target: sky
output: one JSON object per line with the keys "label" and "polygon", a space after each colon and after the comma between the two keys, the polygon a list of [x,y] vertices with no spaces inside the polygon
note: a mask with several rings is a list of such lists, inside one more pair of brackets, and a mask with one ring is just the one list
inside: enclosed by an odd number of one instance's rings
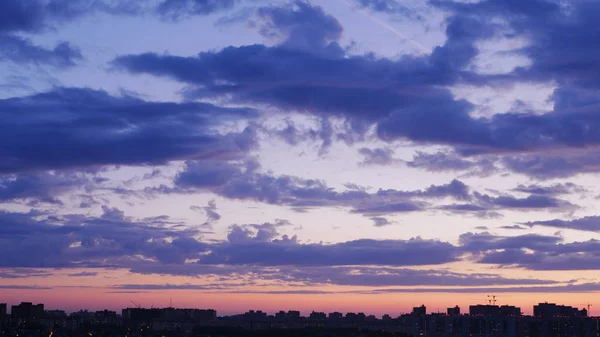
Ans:
{"label": "sky", "polygon": [[251,309],[273,312],[281,310],[361,312],[398,315],[424,303],[433,312],[448,307],[487,303],[488,295],[496,295],[498,304],[518,305],[528,314],[535,303],[550,301],[583,308],[600,293],[600,217],[595,206],[600,198],[600,30],[600,2],[589,0],[461,0],[154,0],[134,2],[123,0],[3,0],[0,6],[0,303],[40,302],[53,309],[119,310],[127,306],[213,308],[220,314],[236,314]]}

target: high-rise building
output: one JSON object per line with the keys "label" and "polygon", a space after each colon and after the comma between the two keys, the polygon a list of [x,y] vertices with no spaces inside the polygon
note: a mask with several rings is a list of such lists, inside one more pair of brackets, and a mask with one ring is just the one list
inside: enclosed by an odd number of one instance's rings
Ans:
{"label": "high-rise building", "polygon": [[426,315],[427,313],[426,306],[424,305],[419,306],[421,307],[413,307],[412,314],[415,315]]}
{"label": "high-rise building", "polygon": [[469,308],[469,315],[474,316],[500,316],[500,307],[495,305],[471,305]]}
{"label": "high-rise building", "polygon": [[0,303],[0,318],[5,317],[7,314],[7,304],[5,303]]}
{"label": "high-rise building", "polygon": [[458,305],[452,308],[447,308],[447,315],[450,316],[459,316],[461,312],[460,309],[460,308]]}
{"label": "high-rise building", "polygon": [[312,311],[309,317],[309,318],[315,320],[325,320],[327,316],[326,315],[324,312],[318,312]]}
{"label": "high-rise building", "polygon": [[500,311],[501,315],[506,316],[521,316],[522,313],[520,308],[518,307],[506,305],[504,305],[500,307]]}
{"label": "high-rise building", "polygon": [[34,305],[30,302],[22,302],[21,304],[12,306],[11,309],[11,317],[17,320],[29,323],[36,322],[44,316],[44,304],[38,304]]}
{"label": "high-rise building", "polygon": [[518,307],[506,305],[501,306],[493,305],[473,305],[469,307],[469,314],[472,316],[521,316],[521,309]]}
{"label": "high-rise building", "polygon": [[554,303],[540,303],[534,307],[534,316],[547,318],[552,317],[587,317],[587,310],[580,310],[576,308],[570,306],[558,305]]}

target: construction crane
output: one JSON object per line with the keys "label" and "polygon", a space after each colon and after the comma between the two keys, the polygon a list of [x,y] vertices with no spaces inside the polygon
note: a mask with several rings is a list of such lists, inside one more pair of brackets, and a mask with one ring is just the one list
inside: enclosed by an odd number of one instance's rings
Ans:
{"label": "construction crane", "polygon": [[579,304],[587,307],[587,312],[588,316],[592,316],[590,314],[590,309],[593,305],[589,303],[585,304]]}
{"label": "construction crane", "polygon": [[130,301],[133,305],[139,309],[141,309],[141,305],[134,302],[135,301],[130,300]]}

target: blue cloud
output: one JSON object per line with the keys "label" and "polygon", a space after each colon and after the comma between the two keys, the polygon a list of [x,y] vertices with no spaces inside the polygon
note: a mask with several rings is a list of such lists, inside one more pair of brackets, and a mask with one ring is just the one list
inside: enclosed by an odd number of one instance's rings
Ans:
{"label": "blue cloud", "polygon": [[0,116],[3,121],[0,130],[0,173],[104,165],[132,165],[159,164],[191,157],[216,160],[241,157],[256,144],[251,126],[242,132],[222,134],[214,129],[225,121],[237,121],[252,120],[257,113],[250,109],[220,107],[204,103],[169,103],[144,101],[130,96],[114,97],[105,92],[88,89],[61,88],[48,92],[29,96],[0,100]]}
{"label": "blue cloud", "polygon": [[564,243],[561,237],[532,234],[527,234],[513,237],[497,236],[486,232],[477,234],[471,233],[462,234],[459,239],[461,249],[472,255],[473,259],[479,263],[518,267],[533,270],[595,270],[600,262],[600,241],[592,239],[587,241]]}
{"label": "blue cloud", "polygon": [[39,172],[35,173],[29,172],[16,174],[0,175],[0,202],[21,201],[28,201],[33,203],[42,202],[60,204],[62,203],[57,197],[73,190],[86,187],[96,183],[91,174],[62,171],[60,172]]}
{"label": "blue cloud", "polygon": [[158,14],[164,17],[172,19],[178,19],[182,17],[193,15],[207,15],[216,12],[233,8],[237,0],[162,0],[156,8]]}
{"label": "blue cloud", "polygon": [[362,148],[358,151],[363,157],[361,164],[366,165],[389,165],[395,161],[393,158],[394,152],[392,149],[386,148],[376,148],[372,149],[368,148]]}
{"label": "blue cloud", "polygon": [[396,0],[354,0],[361,8],[368,9],[372,11],[385,13],[397,15],[400,19],[404,19],[423,20],[423,18],[417,11],[413,9],[403,5],[400,1]]}
{"label": "blue cloud", "polygon": [[280,44],[284,48],[298,50],[313,53],[318,53],[325,57],[339,57],[343,55],[344,51],[336,42],[341,38],[343,29],[340,23],[333,17],[327,14],[319,7],[310,5],[308,2],[300,1],[294,1],[291,6],[281,7],[276,6],[259,8],[258,15],[264,22],[260,30],[263,35],[270,37],[278,37],[284,41]]}
{"label": "blue cloud", "polygon": [[[269,8],[262,10],[269,34],[284,37],[276,46],[257,45],[225,48],[219,51],[203,52],[193,57],[147,54],[121,56],[113,62],[114,66],[136,74],[149,74],[171,78],[189,85],[189,97],[229,97],[235,102],[251,104],[267,104],[285,111],[290,110],[315,115],[321,118],[340,117],[348,121],[348,134],[364,134],[368,127],[375,125],[378,136],[385,141],[408,140],[418,143],[450,145],[456,150],[457,158],[443,162],[430,157],[411,162],[415,166],[437,169],[462,169],[472,166],[485,173],[494,168],[493,160],[464,159],[490,153],[506,156],[503,162],[509,170],[542,179],[560,176],[568,176],[584,171],[597,171],[598,167],[580,163],[572,163],[561,157],[543,167],[527,165],[530,154],[551,149],[585,149],[600,145],[600,120],[592,109],[567,114],[563,110],[599,101],[589,91],[594,88],[595,52],[588,49],[595,45],[592,14],[596,7],[590,2],[579,2],[569,10],[553,2],[539,0],[524,5],[509,1],[483,1],[472,4],[439,1],[434,4],[450,12],[446,25],[446,42],[427,55],[407,56],[394,60],[368,55],[347,55],[339,47],[340,26],[319,8],[304,3],[295,7]],[[556,102],[554,110],[544,113],[508,112],[482,118],[472,116],[473,104],[457,99],[444,86],[461,83],[494,84],[496,80],[503,84],[532,80],[557,81],[560,86],[552,99]],[[511,31],[513,35],[530,37],[531,45],[515,52],[523,54],[534,61],[531,67],[517,69],[509,75],[486,76],[473,73],[467,69],[477,54],[476,43],[499,37],[507,37]],[[389,2],[365,2],[384,10]],[[567,41],[568,35],[578,37]],[[553,59],[551,55],[564,55]]]}
{"label": "blue cloud", "polygon": [[[269,7],[260,11],[269,23],[266,30],[283,36],[283,41],[274,47],[256,45],[226,48],[216,52],[203,52],[195,57],[182,57],[149,53],[137,55],[124,55],[114,60],[113,65],[133,73],[145,73],[172,78],[191,85],[187,95],[191,97],[218,97],[226,95],[237,102],[254,103],[266,103],[284,110],[293,110],[317,115],[323,118],[336,116],[349,119],[353,132],[364,132],[369,124],[380,122],[400,122],[393,113],[401,111],[416,118],[410,129],[426,128],[430,121],[452,112],[447,119],[462,114],[462,120],[455,125],[463,125],[462,121],[470,122],[467,115],[472,106],[464,101],[455,100],[448,90],[438,87],[455,82],[460,76],[462,69],[477,53],[470,43],[472,34],[485,34],[472,19],[454,18],[448,27],[449,41],[428,56],[406,56],[397,61],[368,55],[346,56],[338,42],[341,31],[340,24],[317,7],[303,4],[296,7],[276,9]],[[393,125],[389,130],[381,126],[380,135],[389,138],[404,137],[418,139],[420,135],[399,134]],[[469,131],[467,123],[464,132]]]}
{"label": "blue cloud", "polygon": [[360,240],[331,244],[299,243],[296,238],[278,234],[277,228],[288,224],[283,222],[244,226],[232,226],[225,242],[201,242],[194,238],[200,233],[192,229],[183,229],[168,218],[154,219],[135,219],[125,216],[122,211],[104,206],[102,215],[97,217],[80,215],[57,216],[38,212],[20,213],[0,212],[0,252],[4,258],[0,261],[0,268],[112,268],[143,269],[145,265],[156,272],[169,273],[169,266],[182,267],[195,266],[187,260],[198,260],[197,265],[244,265],[267,266],[302,265],[403,265],[439,264],[456,260],[459,254],[458,249],[449,243],[417,238],[409,240]]}
{"label": "blue cloud", "polygon": [[374,216],[369,219],[373,221],[375,227],[381,227],[388,226],[394,224],[394,222],[387,219],[388,218]]}
{"label": "blue cloud", "polygon": [[119,210],[104,207],[104,213],[99,217],[89,217],[81,215],[69,215],[61,216],[44,214],[39,212],[21,213],[0,212],[0,252],[3,256],[0,267],[63,268],[89,268],[123,266],[129,263],[135,263],[137,255],[155,259],[163,263],[183,263],[186,258],[195,256],[204,249],[205,245],[192,238],[198,233],[196,231],[171,228],[172,223],[161,221],[137,221],[124,216]]}
{"label": "blue cloud", "polygon": [[527,225],[532,227],[535,226],[551,227],[563,229],[570,229],[584,231],[596,232],[600,232],[600,216],[585,216],[587,217],[578,218],[570,220],[552,219],[553,220],[536,221],[526,222],[522,224]]}
{"label": "blue cloud", "polygon": [[561,183],[545,186],[535,184],[529,185],[520,185],[512,190],[516,191],[526,193],[541,195],[560,195],[565,194],[580,193],[585,192],[584,188],[573,183],[568,182],[566,183]]}
{"label": "blue cloud", "polygon": [[32,44],[30,40],[13,35],[0,35],[0,60],[6,60],[20,64],[32,64],[39,65],[44,64],[54,66],[58,68],[63,68],[75,66],[76,62],[83,59],[81,52],[76,48],[72,47],[69,43],[64,42],[57,45],[52,49],[46,49]]}
{"label": "blue cloud", "polygon": [[438,241],[417,239],[405,240],[369,240],[365,239],[332,244],[300,244],[295,239],[283,236],[281,240],[271,240],[254,236],[250,232],[238,233],[234,241],[230,238],[228,243],[218,244],[212,247],[209,254],[202,256],[200,264],[218,264],[277,266],[293,265],[308,266],[356,265],[381,265],[404,266],[438,264],[454,261],[457,259],[456,248],[450,244]]}
{"label": "blue cloud", "polygon": [[[174,186],[162,186],[146,189],[146,193],[152,194],[161,193],[176,193],[181,194],[203,192],[211,192],[228,199],[248,200],[300,209],[323,207],[349,207],[352,213],[362,214],[369,217],[380,216],[388,214],[434,210],[440,209],[455,213],[469,213],[482,217],[498,217],[501,210],[529,211],[542,209],[560,211],[576,210],[576,205],[553,196],[532,194],[523,198],[510,195],[502,195],[496,196],[473,191],[461,181],[456,179],[447,184],[429,186],[421,190],[406,191],[391,189],[380,189],[374,192],[352,188],[342,191],[337,191],[329,186],[323,181],[315,179],[305,179],[292,176],[276,176],[270,173],[262,173],[256,162],[232,162],[188,161],[183,170],[178,173],[173,182]],[[433,201],[447,198],[462,202],[457,204],[439,206],[431,205]]]}
{"label": "blue cloud", "polygon": [[280,272],[290,276],[293,280],[313,284],[328,284],[359,286],[420,286],[433,285],[456,286],[484,286],[499,285],[556,284],[557,282],[548,280],[503,278],[497,275],[480,273],[466,274],[453,272],[445,270],[419,270],[403,268],[379,267],[364,267],[319,267],[305,268],[287,267],[281,268]]}
{"label": "blue cloud", "polygon": [[[443,270],[416,270],[404,268],[354,266],[355,267],[310,267],[306,266],[296,267],[283,267],[275,269],[256,267],[254,274],[264,280],[279,280],[287,282],[291,285],[314,286],[329,284],[351,286],[364,286],[368,287],[434,285],[453,286],[482,286],[505,285],[546,285],[558,284],[554,281],[534,279],[520,279],[506,278],[491,274],[464,274],[451,272]],[[201,285],[181,284],[125,284],[114,287],[118,289],[141,289],[145,290],[170,289],[217,290],[221,292],[234,291],[238,287],[257,284],[249,282],[243,283],[208,284]]]}

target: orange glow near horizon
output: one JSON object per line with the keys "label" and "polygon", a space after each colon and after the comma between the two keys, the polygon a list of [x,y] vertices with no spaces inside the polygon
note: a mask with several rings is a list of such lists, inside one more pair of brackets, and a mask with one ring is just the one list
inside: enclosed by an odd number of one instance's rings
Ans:
{"label": "orange glow near horizon", "polygon": [[[59,309],[71,312],[82,309],[95,310],[109,309],[119,312],[124,308],[133,306],[132,301],[144,307],[168,307],[170,303],[179,308],[209,308],[216,309],[219,315],[239,314],[249,310],[261,310],[271,313],[281,310],[300,310],[304,315],[313,311],[334,312],[362,312],[379,316],[386,313],[394,316],[409,312],[415,306],[426,305],[429,312],[445,312],[447,307],[460,306],[462,311],[466,313],[469,305],[486,303],[486,294],[478,293],[398,293],[374,294],[240,294],[179,290],[167,290],[140,292],[107,292],[107,289],[65,288],[61,289],[36,290],[8,289],[3,291],[1,302],[6,302],[10,305],[25,301],[44,304],[49,309]],[[590,293],[559,293],[555,294],[543,293],[505,293],[497,295],[498,305],[506,304],[520,307],[525,314],[531,314],[533,305],[542,302],[553,302],[583,308],[590,299]]]}

